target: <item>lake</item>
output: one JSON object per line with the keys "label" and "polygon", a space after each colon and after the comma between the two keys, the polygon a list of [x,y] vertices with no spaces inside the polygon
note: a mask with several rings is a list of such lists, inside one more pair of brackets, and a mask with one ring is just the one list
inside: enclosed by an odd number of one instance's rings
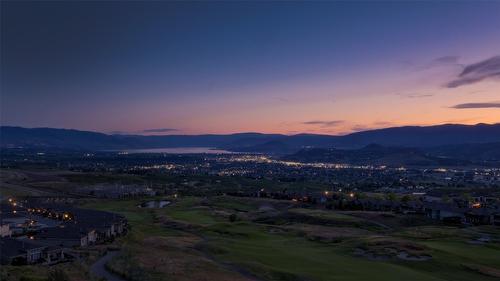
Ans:
{"label": "lake", "polygon": [[166,148],[144,149],[133,149],[122,151],[123,152],[132,154],[135,153],[155,153],[178,154],[231,154],[236,153],[230,151],[212,148],[210,147],[176,147],[174,148]]}

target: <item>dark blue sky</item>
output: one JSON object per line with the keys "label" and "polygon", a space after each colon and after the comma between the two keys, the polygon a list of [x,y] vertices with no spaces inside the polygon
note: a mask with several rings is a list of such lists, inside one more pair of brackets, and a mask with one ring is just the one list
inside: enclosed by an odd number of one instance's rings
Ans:
{"label": "dark blue sky", "polygon": [[[475,63],[500,54],[500,2],[194,2],[56,1],[52,2],[2,1],[2,123],[11,125],[63,127],[109,131],[139,132],[146,129],[171,128],[187,133],[214,132],[231,132],[244,130],[285,132],[302,131],[339,133],[377,122],[393,123],[401,118],[401,113],[384,106],[377,97],[397,94],[410,95],[430,90],[438,102],[449,101],[450,105],[464,101],[463,87],[455,90],[459,93],[443,100],[441,85],[460,71],[452,67]],[[373,104],[379,109],[364,116],[353,116],[336,107],[338,103],[324,108],[325,101],[339,101],[365,108],[366,104]],[[422,78],[420,69],[427,69],[436,59],[453,56],[442,71],[442,82]],[[343,120],[345,127],[324,129],[304,126],[309,121]],[[438,123],[462,114],[452,110],[448,113],[436,112],[441,118],[432,120],[424,115],[421,122]],[[491,85],[487,83],[485,93],[472,101],[491,102]],[[418,122],[418,115],[404,117],[402,124]],[[478,121],[493,121],[489,112]],[[423,87],[419,79],[427,80],[429,84]],[[402,98],[390,96],[394,101]]]}

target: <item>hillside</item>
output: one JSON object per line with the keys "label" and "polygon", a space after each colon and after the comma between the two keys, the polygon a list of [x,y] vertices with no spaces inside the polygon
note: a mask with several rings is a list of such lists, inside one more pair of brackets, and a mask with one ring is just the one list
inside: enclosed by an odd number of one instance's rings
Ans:
{"label": "hillside", "polygon": [[[94,132],[64,129],[42,128],[28,128],[5,126],[0,127],[0,144],[1,148],[15,147],[98,150],[148,148],[187,147],[199,146],[208,147],[216,147],[233,151],[285,154],[296,152],[304,148],[329,148],[358,149],[373,143],[391,147],[411,147],[424,148],[455,145],[493,143],[500,142],[500,124],[479,124],[475,125],[443,125],[424,127],[398,127],[360,132],[342,136],[307,134],[290,135],[251,133],[242,133],[223,135],[175,135],[153,136],[131,135],[112,135]],[[482,154],[488,155],[497,151],[495,145]],[[443,153],[452,153],[442,148]]]}

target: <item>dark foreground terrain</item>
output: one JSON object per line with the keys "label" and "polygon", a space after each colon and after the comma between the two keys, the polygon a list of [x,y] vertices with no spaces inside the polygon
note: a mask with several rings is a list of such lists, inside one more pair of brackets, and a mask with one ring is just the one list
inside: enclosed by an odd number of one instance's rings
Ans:
{"label": "dark foreground terrain", "polygon": [[[92,174],[58,171],[8,171],[2,170],[2,198],[26,198],[26,193],[43,198],[71,198],[72,205],[82,208],[106,211],[122,215],[128,222],[128,233],[109,242],[72,249],[80,254],[78,259],[49,266],[42,264],[16,266],[2,265],[1,280],[56,280],[46,277],[58,269],[66,273],[65,280],[99,280],[103,269],[96,270],[96,262],[104,263],[105,271],[119,280],[454,280],[498,280],[500,276],[500,228],[493,225],[478,225],[448,224],[430,219],[423,215],[389,211],[347,210],[302,200],[280,200],[269,198],[231,196],[218,192],[205,192],[211,188],[221,188],[219,177],[203,185],[202,194],[185,192],[198,189],[200,185],[194,180],[162,185],[163,195],[139,195],[126,198],[98,198],[73,192],[78,187],[105,181],[136,182],[137,176],[121,174],[106,174],[97,178]],[[248,184],[244,179],[233,178],[229,183],[235,186]],[[99,259],[107,252],[113,253],[103,261]],[[263,181],[271,190],[273,181]],[[365,196],[377,196],[382,194],[366,193]],[[398,194],[392,200],[401,200]],[[283,184],[276,183],[280,190]],[[161,205],[154,202],[166,202]]]}

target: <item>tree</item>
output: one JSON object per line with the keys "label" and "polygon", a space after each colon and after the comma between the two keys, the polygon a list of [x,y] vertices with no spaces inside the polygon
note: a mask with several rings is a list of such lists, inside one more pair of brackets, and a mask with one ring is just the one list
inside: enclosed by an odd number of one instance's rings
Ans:
{"label": "tree", "polygon": [[396,201],[397,197],[396,198],[396,194],[391,192],[391,193],[386,194],[386,199],[390,201]]}
{"label": "tree", "polygon": [[402,202],[406,203],[412,200],[412,197],[409,195],[404,195],[401,199]]}
{"label": "tree", "polygon": [[367,195],[361,192],[359,192],[355,194],[356,199],[366,199],[367,197]]}
{"label": "tree", "polygon": [[470,193],[465,193],[464,191],[461,196],[464,201],[471,202],[473,198],[472,197]]}

